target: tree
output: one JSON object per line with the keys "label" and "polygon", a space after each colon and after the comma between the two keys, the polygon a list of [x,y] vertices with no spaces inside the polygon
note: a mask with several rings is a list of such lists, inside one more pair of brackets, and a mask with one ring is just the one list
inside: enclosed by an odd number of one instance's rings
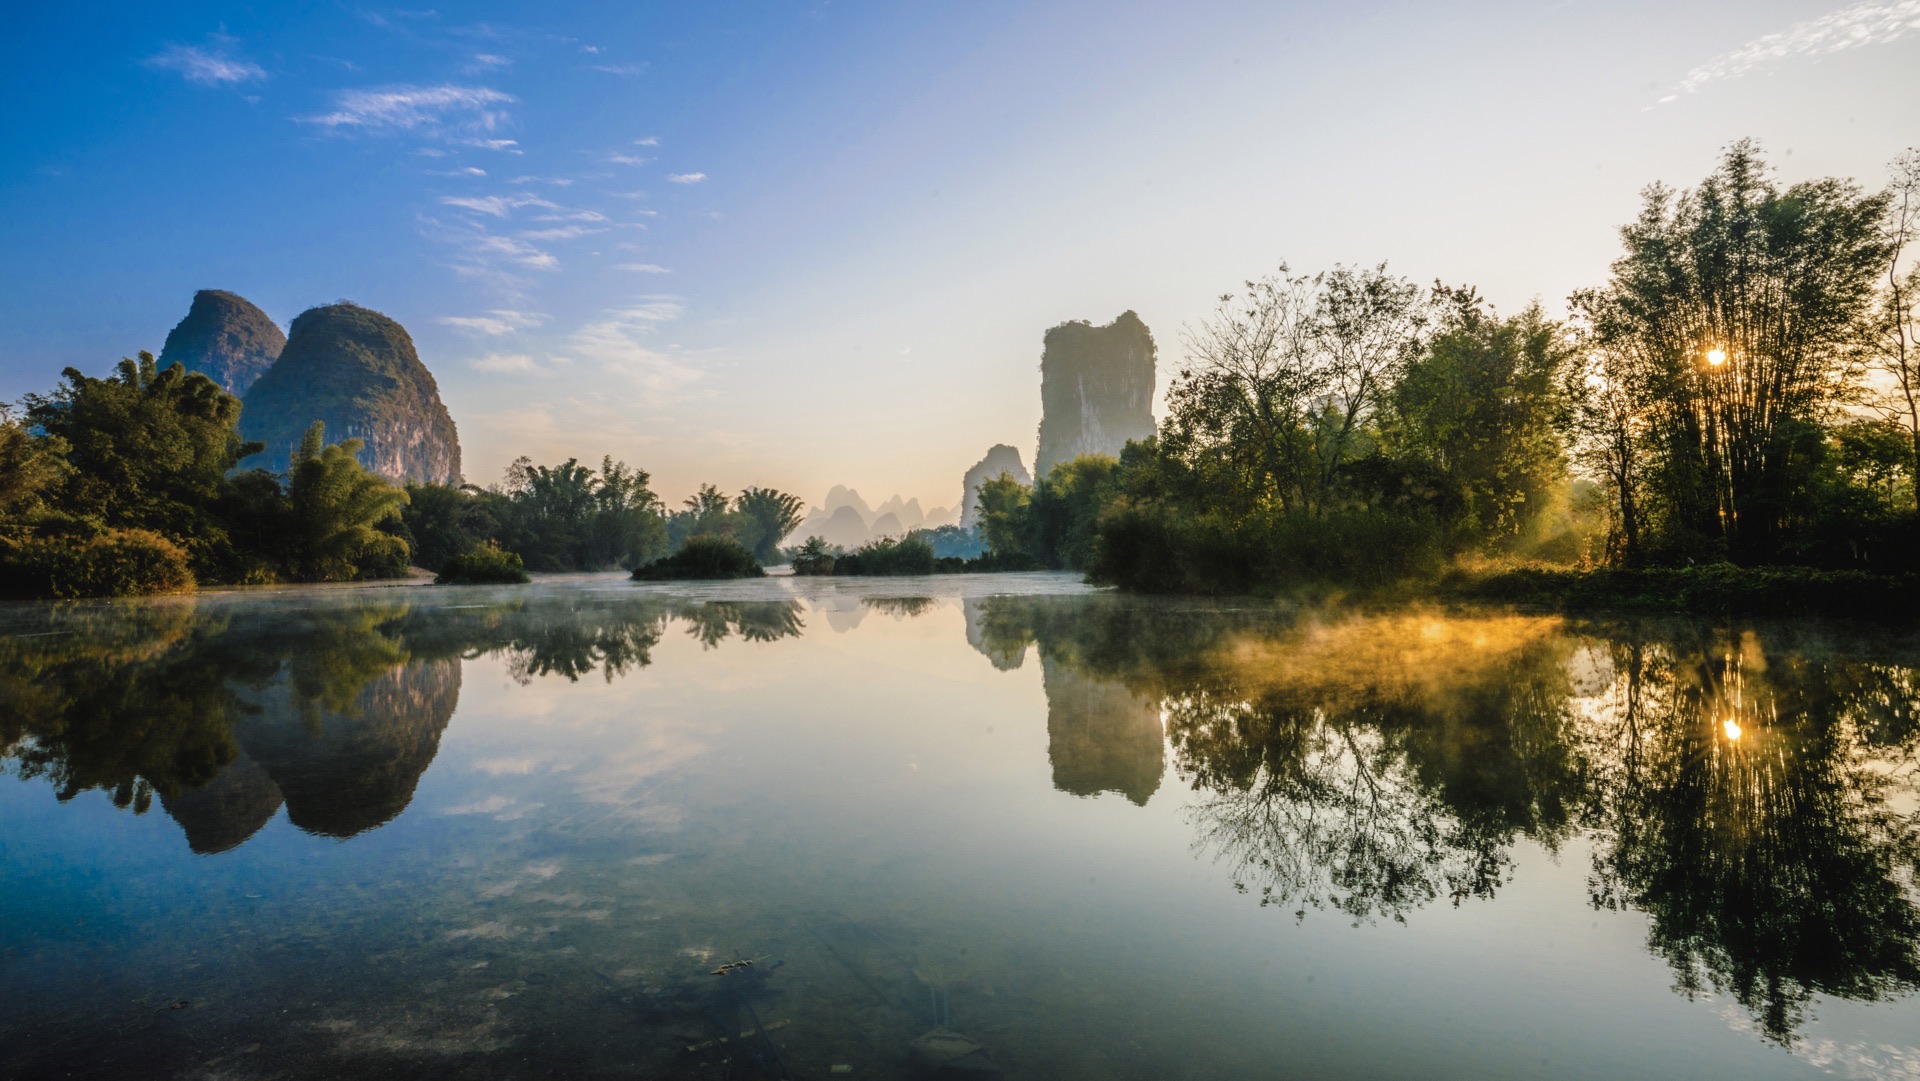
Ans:
{"label": "tree", "polygon": [[296,578],[307,581],[337,581],[361,577],[363,569],[404,572],[409,552],[405,540],[379,528],[380,524],[395,517],[408,500],[408,493],[362,467],[358,459],[362,442],[356,438],[326,446],[323,422],[313,423],[293,456],[288,481],[289,528],[284,558]]}
{"label": "tree", "polygon": [[1196,471],[1213,505],[1246,513],[1273,504],[1284,513],[1318,515],[1339,501],[1343,467],[1366,451],[1366,430],[1399,368],[1418,345],[1426,319],[1424,294],[1410,282],[1387,274],[1385,265],[1359,270],[1342,267],[1314,276],[1293,275],[1283,263],[1277,275],[1246,283],[1244,296],[1223,295],[1213,317],[1185,336],[1190,360],[1169,391],[1169,414],[1160,436],[1162,449]]}
{"label": "tree", "polygon": [[66,468],[58,485],[46,489],[47,498],[69,518],[86,529],[147,528],[182,546],[194,560],[196,573],[216,580],[232,556],[230,540],[217,512],[231,469],[261,446],[243,442],[235,432],[241,402],[205,376],[176,365],[157,372],[153,355],[142,351],[136,360],[122,360],[111,378],[95,379],[71,367],[63,371],[64,384],[49,396],[29,395],[24,399],[28,423],[64,448]]}
{"label": "tree", "polygon": [[1530,538],[1566,489],[1566,451],[1562,434],[1568,418],[1568,375],[1573,366],[1573,352],[1565,330],[1534,303],[1513,319],[1499,319],[1471,288],[1451,289],[1436,288],[1440,323],[1430,343],[1411,360],[1390,392],[1389,452],[1397,458],[1426,466],[1447,488],[1445,503],[1457,508],[1458,526],[1470,542],[1509,547]]}
{"label": "tree", "polygon": [[[1882,237],[1888,249],[1885,268],[1886,282],[1875,317],[1875,365],[1893,384],[1883,403],[1883,411],[1906,431],[1911,460],[1920,460],[1920,261],[1912,262],[1903,275],[1901,264],[1910,244],[1920,241],[1920,149],[1910,149],[1895,160],[1891,169],[1893,178],[1887,194],[1888,214]],[[1920,509],[1920,483],[1914,486],[1915,509]]]}
{"label": "tree", "polygon": [[795,530],[802,520],[805,503],[799,497],[770,488],[748,487],[734,501],[735,512],[753,521],[758,530],[758,542],[754,549],[756,557],[764,564],[777,563],[779,543]]}
{"label": "tree", "polygon": [[1744,140],[1728,148],[1718,168],[1698,188],[1678,194],[1658,183],[1646,189],[1641,214],[1621,231],[1626,248],[1606,286],[1574,294],[1573,304],[1646,424],[1644,444],[1665,529],[1674,544],[1762,559],[1777,550],[1809,480],[1803,433],[1824,423],[1857,376],[1876,276],[1886,263],[1889,244],[1878,232],[1889,201],[1836,178],[1807,181],[1783,190],[1772,180],[1755,144]]}
{"label": "tree", "polygon": [[45,506],[45,495],[61,481],[68,466],[65,459],[66,445],[56,437],[34,438],[27,426],[14,416],[7,406],[0,404],[0,538],[19,535]]}
{"label": "tree", "polygon": [[603,455],[602,467],[594,485],[594,509],[581,562],[583,567],[595,569],[611,566],[630,568],[642,565],[665,553],[666,532],[658,498],[649,486],[650,474]]}
{"label": "tree", "polygon": [[1005,471],[999,476],[982,484],[978,490],[979,530],[996,557],[1028,552],[1027,521],[1026,511],[1033,490],[1021,484]]}
{"label": "tree", "polygon": [[1023,531],[1029,553],[1046,566],[1063,569],[1082,570],[1090,564],[1100,515],[1117,494],[1118,460],[1105,455],[1089,454],[1061,463],[1034,484],[1026,511],[1028,523]]}

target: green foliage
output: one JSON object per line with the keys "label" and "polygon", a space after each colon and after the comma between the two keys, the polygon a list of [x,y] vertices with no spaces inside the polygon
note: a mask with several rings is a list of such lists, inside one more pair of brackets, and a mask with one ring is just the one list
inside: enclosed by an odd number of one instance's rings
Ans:
{"label": "green foliage", "polygon": [[227,474],[253,447],[242,442],[234,430],[241,403],[206,377],[177,366],[157,371],[152,355],[142,352],[137,360],[121,360],[114,376],[98,380],[69,367],[63,374],[64,384],[49,396],[30,395],[25,398],[27,421],[62,449],[66,466],[57,484],[44,489],[44,496],[63,516],[104,529],[150,529],[186,551],[200,577],[216,580],[236,561],[232,542],[217,510],[228,489]]}
{"label": "green foliage", "polygon": [[804,503],[799,497],[770,488],[748,487],[734,501],[734,512],[752,522],[757,537],[754,547],[755,556],[763,563],[771,563],[779,558],[778,544],[795,530],[803,519]]}
{"label": "green foliage", "polygon": [[795,574],[802,576],[816,576],[831,575],[835,573],[836,559],[834,550],[820,536],[810,536],[799,546],[791,551],[789,558]]}
{"label": "green foliage", "polygon": [[1442,581],[1443,592],[1463,599],[1519,604],[1557,609],[1686,612],[1719,616],[1789,616],[1826,615],[1906,621],[1920,604],[1920,578],[1912,574],[1889,576],[1858,571],[1792,567],[1747,568],[1725,563],[1683,568],[1594,568],[1518,567],[1485,574],[1457,573]]}
{"label": "green foliage", "polygon": [[67,468],[65,442],[55,437],[35,438],[25,425],[4,404],[0,404],[0,538],[18,536],[46,510],[46,494],[57,486]]}
{"label": "green foliage", "polygon": [[435,580],[435,584],[520,584],[530,581],[519,554],[503,551],[489,540],[468,551],[446,559]]}
{"label": "green foliage", "polygon": [[1031,489],[1013,478],[1010,473],[1004,472],[981,484],[976,499],[979,515],[978,529],[991,551],[1001,554],[1024,552],[1027,546],[1027,510],[1032,494]]}
{"label": "green foliage", "polygon": [[1092,561],[1099,518],[1119,493],[1119,461],[1106,455],[1084,455],[1058,465],[1035,482],[1026,510],[1027,519],[1022,550],[1044,566],[1083,571]]}
{"label": "green foliage", "polygon": [[1159,504],[1122,502],[1104,517],[1087,574],[1091,580],[1146,592],[1216,594],[1270,593],[1326,586],[1374,590],[1402,581],[1436,576],[1445,565],[1446,549],[1441,527],[1430,519],[1387,512],[1345,509],[1312,516],[1271,512],[1243,519],[1215,513],[1186,516]]}
{"label": "green foliage", "polygon": [[479,537],[491,538],[495,524],[472,492],[455,485],[432,483],[408,483],[405,488],[409,500],[401,512],[412,552],[412,560],[420,566],[437,572],[450,560],[471,550]]}
{"label": "green foliage", "polygon": [[1887,270],[1890,247],[1880,228],[1889,206],[1887,196],[1863,194],[1855,184],[1827,177],[1780,188],[1750,140],[1729,146],[1718,168],[1694,190],[1679,193],[1659,184],[1647,189],[1639,218],[1621,231],[1626,248],[1606,286],[1574,294],[1574,307],[1588,326],[1597,369],[1585,384],[1590,394],[1618,399],[1599,411],[1616,416],[1588,439],[1645,464],[1613,473],[1622,560],[1728,557],[1747,562],[1777,559],[1806,519],[1817,463],[1803,450],[1848,395],[1857,376],[1860,345],[1871,337],[1876,277]]}
{"label": "green foliage", "polygon": [[560,572],[629,567],[654,559],[666,551],[666,527],[648,473],[607,457],[597,472],[573,459],[554,466],[537,466],[524,456],[510,465],[503,485],[490,490],[439,484],[409,485],[412,502],[402,517],[421,566],[436,570],[449,559],[486,540],[517,554],[535,571]]}
{"label": "green foliage", "polygon": [[673,555],[648,563],[632,572],[635,580],[692,580],[761,577],[765,572],[750,550],[732,537],[703,535],[691,538]]}
{"label": "green foliage", "polygon": [[839,575],[868,576],[922,575],[935,573],[936,559],[932,546],[920,538],[909,536],[905,538],[882,538],[869,542],[856,551],[839,557],[834,563],[832,573]]}
{"label": "green foliage", "polygon": [[0,543],[0,592],[15,597],[64,599],[133,596],[193,591],[196,584],[186,553],[166,538],[145,529],[108,530],[92,537],[46,536]]}
{"label": "green foliage", "polygon": [[1570,411],[1568,383],[1575,355],[1564,327],[1546,317],[1537,303],[1511,319],[1496,318],[1471,289],[1436,289],[1440,325],[1427,346],[1411,357],[1391,391],[1383,417],[1383,456],[1394,461],[1403,475],[1430,477],[1438,489],[1425,501],[1445,511],[1466,545],[1511,550],[1535,541],[1564,507],[1568,476],[1564,431]]}
{"label": "green foliage", "polygon": [[363,567],[391,577],[405,572],[408,547],[403,539],[378,527],[381,523],[396,516],[409,498],[404,490],[367,471],[359,462],[360,440],[352,439],[328,446],[324,441],[324,425],[316,421],[308,430],[294,456],[287,484],[288,519],[281,557],[295,579],[306,581],[340,581],[363,577]]}
{"label": "green foliage", "polygon": [[910,535],[922,539],[932,547],[937,558],[949,558],[970,559],[982,555],[986,550],[984,543],[976,531],[956,525],[949,525],[928,529],[913,530]]}

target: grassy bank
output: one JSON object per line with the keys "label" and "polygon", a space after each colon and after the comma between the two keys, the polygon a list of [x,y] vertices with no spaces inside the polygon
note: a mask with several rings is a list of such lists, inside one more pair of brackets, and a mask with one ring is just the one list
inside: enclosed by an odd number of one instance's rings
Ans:
{"label": "grassy bank", "polygon": [[1448,600],[1509,604],[1563,610],[1610,610],[1711,615],[1770,616],[1814,615],[1911,622],[1920,611],[1920,576],[1790,567],[1746,568],[1727,563],[1692,567],[1633,570],[1530,567],[1451,571],[1438,584],[1439,595]]}

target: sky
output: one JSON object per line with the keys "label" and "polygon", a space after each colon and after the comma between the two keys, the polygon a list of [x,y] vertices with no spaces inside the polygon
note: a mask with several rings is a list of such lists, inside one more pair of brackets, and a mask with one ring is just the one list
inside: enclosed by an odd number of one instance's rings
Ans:
{"label": "sky", "polygon": [[1136,310],[1156,335],[1162,390],[1217,296],[1287,263],[1298,271],[1377,262],[1418,281],[1473,285],[1503,312],[1537,300],[1557,314],[1572,290],[1602,282],[1647,183],[1697,184],[1730,141],[1756,138],[1785,183],[1830,174],[1881,187],[1889,161],[1920,137],[1920,0],[1607,3],[866,2],[652,4],[610,0],[406,9],[347,3],[20,5],[0,50],[0,399],[50,389],[68,364],[95,375],[162,340],[201,287],[238,291],[284,326],[305,308],[349,298],[407,326],[459,426],[468,480],[490,484],[514,457],[620,459],[652,472],[656,491],[675,503],[700,483],[773,485],[817,503],[832,484],[953,506],[964,470],[1001,441],[1031,460],[1040,413],[1038,357],[1047,326]]}

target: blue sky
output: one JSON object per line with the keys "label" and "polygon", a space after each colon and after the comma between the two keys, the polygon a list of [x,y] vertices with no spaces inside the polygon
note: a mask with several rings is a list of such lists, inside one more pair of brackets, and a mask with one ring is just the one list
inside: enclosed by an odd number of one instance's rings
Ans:
{"label": "blue sky", "polygon": [[834,483],[951,505],[963,470],[996,441],[1033,453],[1040,337],[1049,324],[1138,310],[1160,341],[1162,385],[1181,358],[1180,334],[1221,292],[1286,260],[1298,269],[1383,260],[1416,279],[1472,283],[1505,310],[1600,281],[1646,182],[1694,183],[1731,139],[1758,137],[1785,179],[1841,174],[1877,187],[1892,156],[1920,139],[1920,0],[1859,3],[1037,4],[974,0],[964,3],[471,4],[434,10],[327,4],[31,5],[12,12],[0,61],[0,398],[49,388],[68,363],[92,372],[162,340],[199,287],[234,289],[284,324],[306,307],[344,298],[387,312],[410,328],[461,429],[469,480],[493,481],[511,458],[618,457],[653,471],[660,492],[676,500],[700,482],[775,484],[815,501]]}

